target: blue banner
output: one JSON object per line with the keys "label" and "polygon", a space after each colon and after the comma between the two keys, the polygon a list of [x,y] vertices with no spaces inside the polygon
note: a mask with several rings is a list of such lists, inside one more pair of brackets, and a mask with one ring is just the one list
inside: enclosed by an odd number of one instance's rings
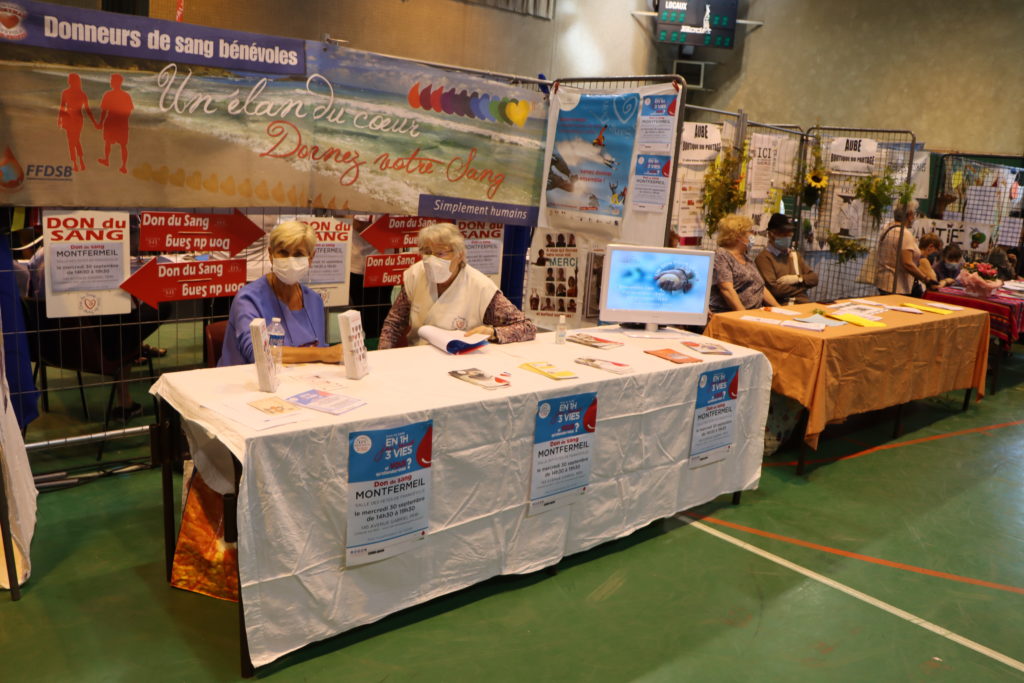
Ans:
{"label": "blue banner", "polygon": [[26,0],[4,2],[0,7],[3,21],[0,37],[27,45],[77,52],[156,60],[276,74],[305,74],[305,40],[275,37],[117,13],[101,12]]}

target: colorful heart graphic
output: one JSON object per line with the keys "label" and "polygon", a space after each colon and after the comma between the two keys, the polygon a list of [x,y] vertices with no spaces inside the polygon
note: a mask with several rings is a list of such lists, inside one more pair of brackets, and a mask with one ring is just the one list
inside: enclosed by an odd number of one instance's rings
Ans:
{"label": "colorful heart graphic", "polygon": [[0,22],[7,30],[14,29],[21,21],[21,17],[10,12],[10,10],[4,9],[0,11]]}
{"label": "colorful heart graphic", "polygon": [[431,109],[432,96],[431,87],[428,85],[420,91],[418,102],[420,107],[428,111]]}
{"label": "colorful heart graphic", "polygon": [[529,101],[519,101],[512,99],[505,108],[505,113],[510,122],[520,127],[524,127],[532,107]]}

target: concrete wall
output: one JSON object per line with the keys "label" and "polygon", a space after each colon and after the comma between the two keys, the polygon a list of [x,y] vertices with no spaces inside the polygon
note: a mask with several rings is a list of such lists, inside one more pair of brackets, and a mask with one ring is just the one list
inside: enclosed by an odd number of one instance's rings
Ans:
{"label": "concrete wall", "polygon": [[[548,76],[602,76],[650,73],[657,59],[646,24],[632,20],[630,9],[644,9],[645,0],[558,0],[555,20],[545,20],[452,0],[250,0],[241,4],[234,0],[186,0],[185,20],[191,23],[283,36],[319,39],[325,34],[348,40],[350,47],[408,58],[533,77],[543,73]],[[173,19],[177,0],[149,0],[152,17]]]}
{"label": "concrete wall", "polygon": [[[709,71],[713,93],[695,93],[689,102],[734,111],[740,108],[761,122],[791,122],[807,127],[815,124],[912,130],[932,150],[1024,154],[1024,2],[1017,0],[746,0],[741,3],[740,17],[766,22],[761,29],[739,29],[745,36],[734,51],[698,49],[694,58],[723,61]],[[662,49],[662,60],[672,57]]]}
{"label": "concrete wall", "polygon": [[[740,0],[740,17],[766,22],[759,30],[740,27],[735,51],[698,49],[694,58],[721,62],[707,72],[712,93],[692,93],[689,102],[733,111],[743,108],[755,121],[911,130],[933,150],[1024,154],[1024,0]],[[604,76],[670,72],[677,48],[652,44],[652,19],[635,19],[629,11],[647,9],[645,0],[558,0],[552,22],[453,0],[252,0],[185,0],[187,22],[278,35],[317,39],[325,34],[349,40],[352,47],[411,58],[527,76],[543,73],[550,77]],[[173,19],[176,0],[150,0],[151,15]],[[66,4],[87,5],[95,0],[62,0]]]}

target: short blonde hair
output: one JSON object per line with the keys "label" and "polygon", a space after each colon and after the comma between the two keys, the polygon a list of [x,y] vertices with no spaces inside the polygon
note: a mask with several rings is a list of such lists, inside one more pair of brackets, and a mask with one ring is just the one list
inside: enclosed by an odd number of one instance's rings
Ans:
{"label": "short blonde hair", "polygon": [[718,247],[729,248],[744,241],[745,236],[753,230],[753,221],[749,218],[735,214],[731,214],[722,218],[718,223],[717,238]]}
{"label": "short blonde hair", "polygon": [[422,252],[431,244],[450,249],[464,261],[467,251],[463,237],[457,226],[451,223],[437,223],[424,227],[419,231],[417,242],[418,248]]}
{"label": "short blonde hair", "polygon": [[269,248],[272,254],[280,248],[284,248],[290,250],[295,247],[301,245],[307,249],[309,256],[313,255],[317,242],[317,237],[313,227],[303,222],[295,220],[291,220],[280,223],[273,228],[269,235]]}

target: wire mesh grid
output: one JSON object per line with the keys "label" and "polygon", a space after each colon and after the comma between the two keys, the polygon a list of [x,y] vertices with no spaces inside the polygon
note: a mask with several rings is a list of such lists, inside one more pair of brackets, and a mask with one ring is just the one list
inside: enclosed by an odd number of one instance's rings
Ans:
{"label": "wire mesh grid", "polygon": [[1018,250],[1024,243],[1024,220],[1024,167],[982,161],[963,155],[945,155],[940,159],[939,180],[931,214],[935,218],[963,222],[971,235],[969,243],[961,245],[967,259],[972,260],[985,257],[995,245]]}
{"label": "wire mesh grid", "polygon": [[[206,336],[208,324],[227,319],[232,296],[161,302],[155,307],[133,298],[128,313],[101,315],[62,315],[46,305],[44,246],[35,239],[41,234],[43,211],[31,210],[23,228],[7,235],[0,248],[7,253],[0,263],[0,277],[16,289],[4,299],[5,315],[4,343],[7,350],[11,398],[22,424],[27,426],[26,441],[33,446],[33,430],[52,435],[56,428],[70,439],[89,432],[114,430],[152,421],[154,411],[146,393],[161,372],[190,369],[211,364],[218,350],[208,347]],[[242,210],[265,234],[232,258],[227,252],[175,254],[181,261],[245,259],[248,282],[271,271],[266,234],[281,221],[310,213],[308,209],[279,207]],[[361,310],[368,328],[382,321],[390,305],[389,288],[379,298],[365,293],[360,284],[351,288],[351,307]],[[137,215],[131,214],[130,261],[133,272],[161,254],[139,251]],[[328,306],[326,326],[328,343],[337,343],[339,337],[333,314],[347,307]],[[318,209],[316,215],[337,215],[358,225],[358,220]],[[230,210],[193,208],[196,213],[218,213]],[[38,409],[42,419],[31,422]]]}
{"label": "wire mesh grid", "polygon": [[742,113],[718,110],[688,104],[685,111],[684,135],[680,135],[677,153],[677,174],[673,185],[674,205],[672,221],[673,244],[695,245],[702,249],[713,250],[717,247],[714,238],[708,235],[702,209],[705,175],[721,151],[730,148],[736,150],[742,147],[743,142],[745,119]]}
{"label": "wire mesh grid", "polygon": [[[807,263],[819,273],[819,283],[814,294],[816,300],[826,301],[847,297],[869,296],[879,293],[874,284],[875,270],[875,253],[881,227],[892,220],[892,206],[885,207],[879,219],[872,217],[862,202],[855,197],[857,181],[869,175],[880,176],[890,173],[896,183],[910,182],[915,148],[915,137],[911,131],[828,127],[817,126],[809,130],[810,144],[805,146],[805,164],[811,169],[814,140],[819,141],[828,173],[828,185],[813,204],[803,207],[802,217],[810,222],[813,238],[809,244],[805,237]],[[859,157],[865,170],[856,173],[837,172],[835,164],[837,152],[832,145],[845,146],[849,144],[866,149],[874,146],[874,154]],[[851,258],[849,252],[843,253],[854,244],[867,251]],[[847,143],[864,140],[868,143]]]}

